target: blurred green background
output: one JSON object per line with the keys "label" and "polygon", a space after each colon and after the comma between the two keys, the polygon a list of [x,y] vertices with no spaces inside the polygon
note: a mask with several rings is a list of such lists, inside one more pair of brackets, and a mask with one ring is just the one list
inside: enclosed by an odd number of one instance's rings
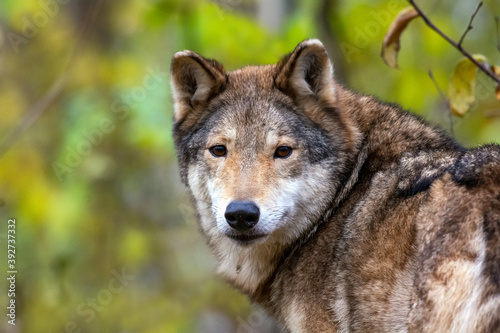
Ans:
{"label": "blurred green background", "polygon": [[[408,4],[404,1],[356,0],[321,1],[187,0],[114,1],[110,0],[2,0],[0,5],[0,169],[0,303],[3,310],[7,305],[7,219],[16,218],[16,294],[17,326],[7,325],[6,309],[1,315],[0,332],[280,332],[279,328],[250,305],[248,301],[214,275],[214,261],[199,232],[185,189],[180,183],[171,135],[172,117],[169,76],[169,61],[176,51],[190,49],[220,61],[229,70],[245,65],[274,63],[303,39],[317,37],[325,43],[333,60],[337,79],[351,88],[400,104],[450,131],[448,110],[427,72],[431,70],[445,94],[454,65],[463,57],[419,20],[412,22],[403,36],[398,70],[388,68],[379,56],[383,37],[393,17]],[[478,74],[477,104],[464,119],[453,118],[456,139],[468,146],[500,141],[500,106],[494,97],[494,83],[483,74]],[[493,63],[500,64],[500,53],[496,46],[495,15],[500,15],[500,1],[488,0],[479,13],[464,45],[472,53],[482,53]],[[439,27],[458,40],[477,2],[464,0],[422,1],[418,2]]]}

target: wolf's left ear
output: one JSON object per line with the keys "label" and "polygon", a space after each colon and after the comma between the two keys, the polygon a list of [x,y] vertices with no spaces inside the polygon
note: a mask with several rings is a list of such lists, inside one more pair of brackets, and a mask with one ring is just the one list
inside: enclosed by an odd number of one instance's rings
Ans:
{"label": "wolf's left ear", "polygon": [[173,90],[174,104],[174,120],[178,122],[185,118],[188,114],[200,112],[207,104],[210,99],[221,92],[226,82],[226,76],[223,66],[216,61],[207,59],[192,51],[184,51],[176,53],[172,59],[171,66],[171,81]]}
{"label": "wolf's left ear", "polygon": [[278,68],[275,82],[279,89],[299,102],[306,102],[310,100],[335,103],[335,84],[333,78],[333,68],[324,45],[317,39],[305,40],[296,47],[293,52],[282,58],[277,65]]}

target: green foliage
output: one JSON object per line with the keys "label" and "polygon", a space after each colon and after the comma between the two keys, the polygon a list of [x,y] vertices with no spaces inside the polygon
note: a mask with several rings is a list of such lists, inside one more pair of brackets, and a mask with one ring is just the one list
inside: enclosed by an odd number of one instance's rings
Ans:
{"label": "green foliage", "polygon": [[[322,9],[319,1],[295,2],[278,31],[269,31],[252,16],[252,1],[222,1],[218,4],[207,0],[103,1],[88,33],[80,37],[94,5],[91,1],[72,1],[58,6],[58,11],[37,27],[30,37],[25,36],[25,18],[30,22],[44,10],[38,0],[15,1],[9,0],[0,4],[0,70],[1,140],[7,137],[22,121],[61,75],[67,75],[67,83],[38,120],[18,137],[0,161],[0,243],[5,244],[7,218],[17,219],[18,317],[23,332],[65,332],[73,323],[84,332],[194,332],[204,312],[220,312],[232,318],[246,318],[251,308],[248,301],[215,276],[212,258],[197,228],[193,213],[178,176],[171,135],[172,117],[169,77],[169,61],[174,52],[187,48],[218,60],[229,70],[245,65],[274,63],[303,39],[314,37],[325,38],[318,16]],[[339,44],[330,49],[337,72],[344,71],[350,87],[402,105],[449,129],[447,112],[427,74],[430,68],[443,90],[460,55],[417,21],[402,37],[398,71],[387,68],[379,56],[381,43],[394,15],[406,5],[405,1],[356,1],[339,2],[329,18]],[[493,84],[481,74],[477,75],[475,112],[466,114],[466,121],[455,119],[456,138],[467,145],[500,140],[498,118],[486,117],[497,109]],[[469,13],[473,8],[455,8],[456,1],[448,0],[436,6],[433,16],[443,29],[459,36],[464,28],[452,19],[451,11]],[[489,60],[499,56],[490,38],[494,23],[479,26],[466,38],[471,51],[479,45]],[[118,292],[113,282],[123,269],[134,278]],[[5,272],[6,256],[1,250],[0,266]],[[22,37],[24,41],[16,44],[9,33]],[[95,310],[87,303],[93,299],[100,300]],[[1,292],[0,303],[6,305],[7,293]],[[7,281],[1,278],[0,289],[7,290]],[[484,4],[495,11],[495,1]]]}

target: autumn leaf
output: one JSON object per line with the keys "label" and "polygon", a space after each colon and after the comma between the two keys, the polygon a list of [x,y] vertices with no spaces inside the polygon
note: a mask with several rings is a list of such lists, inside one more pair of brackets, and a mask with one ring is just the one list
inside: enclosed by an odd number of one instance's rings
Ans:
{"label": "autumn leaf", "polygon": [[[456,65],[451,79],[448,91],[448,97],[450,101],[450,107],[453,114],[462,117],[469,111],[475,100],[475,91],[477,67],[470,59],[465,58],[460,61]],[[474,55],[473,58],[480,62],[486,62],[486,58],[481,55]]]}
{"label": "autumn leaf", "polygon": [[383,42],[381,55],[385,63],[389,66],[394,68],[398,68],[397,59],[398,54],[400,47],[400,37],[402,33],[405,29],[411,20],[419,16],[418,12],[416,11],[414,7],[408,7],[400,11],[391,24],[387,33],[384,38]]}
{"label": "autumn leaf", "polygon": [[494,66],[496,65],[492,66],[491,67],[491,68],[493,72],[496,76],[500,77],[500,66]]}
{"label": "autumn leaf", "polygon": [[[500,66],[491,66],[491,68],[493,72],[496,76],[500,78]],[[498,83],[496,89],[496,97],[500,102],[500,83]]]}

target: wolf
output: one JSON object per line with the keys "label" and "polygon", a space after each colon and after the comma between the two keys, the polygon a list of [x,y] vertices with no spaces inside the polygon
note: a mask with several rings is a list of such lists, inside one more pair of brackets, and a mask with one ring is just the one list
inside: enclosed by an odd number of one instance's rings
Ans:
{"label": "wolf", "polygon": [[228,72],[217,62],[190,51],[176,52],[171,63],[171,78],[174,106],[174,139],[182,181],[187,187],[198,214],[200,228],[216,258],[218,273],[228,282],[277,319],[289,332],[500,332],[500,147],[493,144],[467,150],[441,130],[397,106],[349,90],[334,80],[332,64],[322,42],[314,39],[304,41],[276,64],[246,67]]}

